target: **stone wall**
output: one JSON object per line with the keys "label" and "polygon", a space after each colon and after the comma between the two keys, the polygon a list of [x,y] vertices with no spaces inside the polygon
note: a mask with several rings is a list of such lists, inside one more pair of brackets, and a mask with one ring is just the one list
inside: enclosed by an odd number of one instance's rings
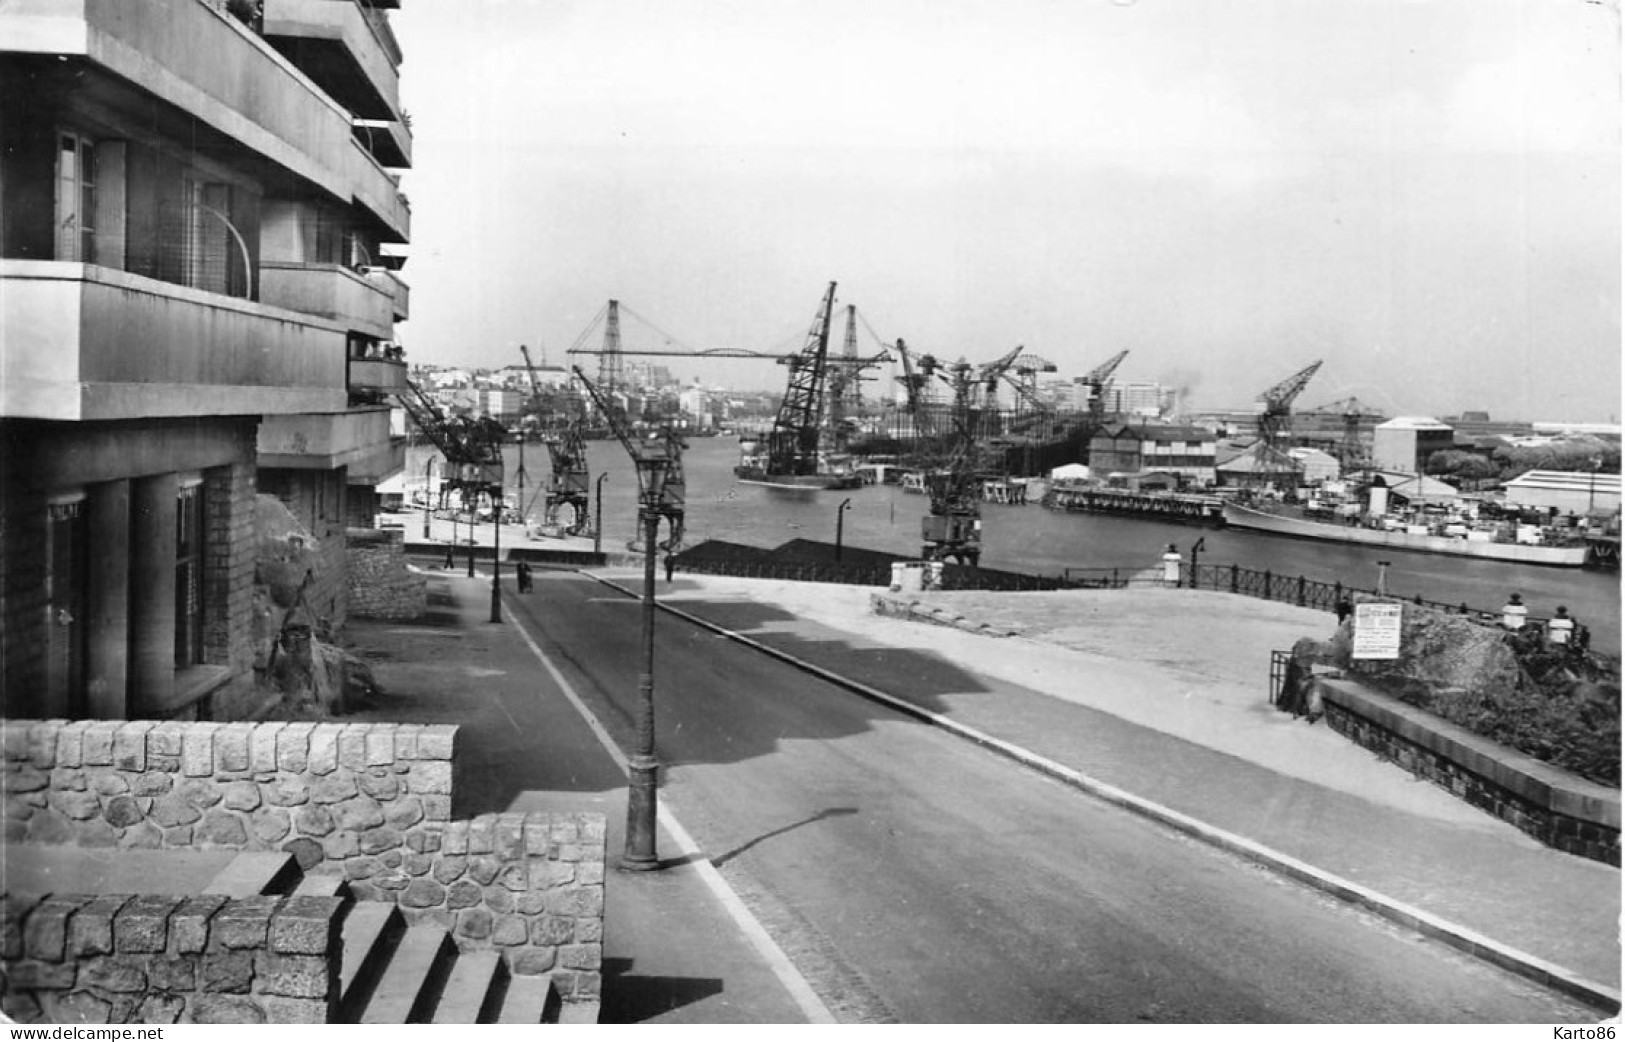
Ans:
{"label": "stone wall", "polygon": [[41,898],[11,894],[0,905],[5,971],[4,1009],[18,1021],[56,1023],[326,1023],[337,1007],[342,898],[301,896],[230,899],[223,896],[48,895]]}
{"label": "stone wall", "polygon": [[919,601],[885,596],[877,593],[870,596],[871,611],[879,615],[949,627],[976,634],[996,637],[1019,636],[1015,631],[997,628],[985,623],[979,623],[942,608],[933,608]]}
{"label": "stone wall", "polygon": [[427,609],[426,577],[408,570],[404,553],[404,532],[400,530],[383,530],[352,528],[347,533],[349,612],[353,616],[403,621],[420,618]]}
{"label": "stone wall", "polygon": [[309,873],[343,873],[357,899],[397,902],[410,921],[436,920],[452,931],[460,948],[498,948],[515,974],[551,973],[564,1001],[597,1001],[600,978],[605,834],[602,815],[501,815],[451,821],[456,727],[450,725],[0,720],[0,746],[3,750],[4,841],[108,847],[171,847],[286,851]]}
{"label": "stone wall", "polygon": [[1619,793],[1507,749],[1382,693],[1362,689],[1349,681],[1315,680],[1329,726],[1366,749],[1452,792],[1456,796],[1557,849],[1617,866],[1621,865]]}

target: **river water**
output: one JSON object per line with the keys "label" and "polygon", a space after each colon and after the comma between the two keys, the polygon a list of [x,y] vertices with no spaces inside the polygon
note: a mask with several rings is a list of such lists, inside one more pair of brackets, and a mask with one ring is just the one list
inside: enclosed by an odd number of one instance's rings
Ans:
{"label": "river water", "polygon": [[[1561,604],[1593,631],[1593,647],[1616,654],[1620,649],[1620,584],[1618,572],[1546,567],[1326,543],[1248,532],[1098,515],[1060,513],[1037,506],[983,505],[983,566],[1056,576],[1065,568],[1098,568],[1137,571],[1155,567],[1169,542],[1185,553],[1199,537],[1205,540],[1202,564],[1223,564],[1366,588],[1377,585],[1377,560],[1389,560],[1388,588],[1391,593],[1490,610],[1498,609],[1512,591],[1520,591],[1533,616],[1547,617]],[[798,538],[834,543],[839,503],[851,499],[843,519],[845,545],[914,556],[921,550],[920,519],[927,510],[926,497],[886,485],[836,492],[789,494],[734,480],[739,445],[734,438],[693,438],[683,459],[687,486],[686,541],[691,545],[709,538],[767,548]],[[636,482],[630,459],[618,441],[588,442],[587,459],[593,474],[610,473],[603,486],[605,548],[624,548],[636,530]],[[545,447],[533,444],[523,447],[526,506],[533,519],[542,516],[539,488],[549,472]],[[420,446],[409,451],[405,478],[421,476],[432,449]],[[517,484],[522,452],[516,445],[506,452],[509,487]]]}

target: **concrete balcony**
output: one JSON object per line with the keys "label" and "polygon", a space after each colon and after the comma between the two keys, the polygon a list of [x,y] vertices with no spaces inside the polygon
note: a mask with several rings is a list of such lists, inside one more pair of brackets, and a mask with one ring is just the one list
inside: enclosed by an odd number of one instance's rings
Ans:
{"label": "concrete balcony", "polygon": [[[342,467],[357,468],[352,476],[386,470],[397,454],[390,424],[390,408],[386,406],[369,406],[293,415],[266,416],[259,426],[257,449],[259,465],[265,468],[315,470],[330,470]],[[396,471],[404,464],[404,451],[395,463]]]}
{"label": "concrete balcony", "polygon": [[339,265],[266,262],[261,267],[261,299],[265,303],[321,317],[342,325],[345,329],[381,340],[393,339],[393,297],[389,287],[372,278]]}
{"label": "concrete balcony", "polygon": [[395,120],[399,112],[399,50],[382,11],[371,16],[353,0],[264,0],[264,33],[273,45],[332,96],[358,116],[368,119]]}
{"label": "concrete balcony", "polygon": [[407,321],[410,316],[410,287],[393,270],[382,267],[365,268],[367,277],[391,295],[394,321],[399,322]]}
{"label": "concrete balcony", "polygon": [[379,221],[382,241],[407,242],[410,236],[410,209],[406,198],[400,190],[398,176],[388,172],[371,153],[359,142],[352,140],[351,163],[352,169],[353,201],[371,213]]}
{"label": "concrete balcony", "polygon": [[283,414],[342,408],[346,400],[346,330],[339,324],[267,304],[231,298],[94,265],[48,261],[0,260],[0,417],[54,420],[116,420],[168,416]]}
{"label": "concrete balcony", "polygon": [[[8,53],[41,55],[78,61],[89,69],[97,90],[113,95],[136,88],[131,103],[150,107],[152,97],[200,121],[206,128],[343,201],[358,201],[377,217],[390,241],[407,241],[407,207],[396,180],[355,141],[351,113],[271,45],[230,16],[199,0],[174,0],[165,4],[136,4],[121,0],[8,0],[0,6],[0,36]],[[309,0],[314,6],[355,9],[355,4]],[[399,111],[393,108],[378,118],[396,120]]]}
{"label": "concrete balcony", "polygon": [[378,358],[350,358],[348,366],[350,392],[362,391],[389,394],[405,392],[408,386],[407,364],[403,361]]}
{"label": "concrete balcony", "polygon": [[399,169],[410,168],[412,164],[413,137],[410,129],[404,121],[390,121],[355,119],[353,123],[353,134],[358,143],[370,152],[382,167]]}

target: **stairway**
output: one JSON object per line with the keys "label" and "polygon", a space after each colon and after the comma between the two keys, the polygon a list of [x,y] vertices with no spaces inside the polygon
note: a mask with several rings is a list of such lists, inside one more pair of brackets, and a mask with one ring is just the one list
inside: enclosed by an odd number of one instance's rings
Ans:
{"label": "stairway", "polygon": [[233,860],[203,891],[239,897],[260,894],[338,896],[347,900],[341,928],[340,1001],[336,1022],[371,1024],[429,1023],[442,1024],[525,1024],[558,1023],[561,1005],[548,976],[513,977],[497,951],[459,952],[446,928],[426,924],[408,926],[398,908],[387,902],[355,901],[341,875],[302,875],[291,855],[246,852]]}

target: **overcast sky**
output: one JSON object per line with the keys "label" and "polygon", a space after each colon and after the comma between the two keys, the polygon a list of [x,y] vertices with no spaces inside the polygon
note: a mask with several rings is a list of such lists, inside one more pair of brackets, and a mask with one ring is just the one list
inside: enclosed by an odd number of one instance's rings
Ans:
{"label": "overcast sky", "polygon": [[[414,0],[393,15],[405,54],[402,89],[415,134],[415,165],[403,182],[413,206],[412,318],[399,332],[414,362],[517,365],[521,341],[557,365],[612,296],[651,325],[623,316],[627,347],[795,349],[831,280],[880,337],[949,359],[992,360],[1019,344],[1074,377],[1128,348],[1119,377],[1185,386],[1192,408],[1246,407],[1268,386],[1324,358],[1299,407],[1354,395],[1394,414],[1488,409],[1495,417],[1608,421],[1621,413],[1620,31],[1617,4],[1575,0],[650,0]],[[771,363],[664,360],[678,377],[780,388],[785,370]]]}

